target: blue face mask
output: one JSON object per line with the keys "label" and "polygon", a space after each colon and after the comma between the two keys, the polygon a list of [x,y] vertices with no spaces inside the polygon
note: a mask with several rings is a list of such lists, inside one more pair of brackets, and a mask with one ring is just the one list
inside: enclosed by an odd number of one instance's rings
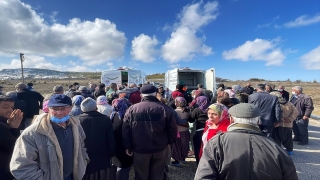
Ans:
{"label": "blue face mask", "polygon": [[67,116],[60,118],[59,118],[52,116],[51,115],[50,120],[56,123],[62,123],[68,120],[70,117],[68,114]]}

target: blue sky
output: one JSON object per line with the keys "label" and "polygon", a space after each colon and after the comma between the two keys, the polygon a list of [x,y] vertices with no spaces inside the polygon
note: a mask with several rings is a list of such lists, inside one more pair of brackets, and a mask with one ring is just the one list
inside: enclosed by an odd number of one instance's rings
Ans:
{"label": "blue sky", "polygon": [[125,67],[140,69],[148,74],[159,73],[178,67],[188,67],[198,69],[208,69],[212,67],[216,68],[216,76],[233,80],[246,80],[250,78],[261,78],[269,80],[295,80],[300,79],[306,81],[320,80],[320,0],[296,0],[292,1],[260,0],[222,0],[218,1],[156,0],[48,0],[0,0],[0,69],[20,67],[19,56],[15,54],[4,53],[3,50],[25,54],[24,67],[43,68],[65,71],[98,71]]}

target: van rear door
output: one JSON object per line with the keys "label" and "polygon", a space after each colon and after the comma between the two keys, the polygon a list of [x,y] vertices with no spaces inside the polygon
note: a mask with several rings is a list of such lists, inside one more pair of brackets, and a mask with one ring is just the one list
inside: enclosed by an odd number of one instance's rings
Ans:
{"label": "van rear door", "polygon": [[212,91],[213,93],[216,89],[215,73],[215,69],[213,68],[210,69],[205,72],[205,83],[204,87],[208,90]]}
{"label": "van rear door", "polygon": [[109,70],[107,71],[103,71],[101,77],[101,83],[103,83],[107,86],[108,86],[112,83],[121,84],[121,71],[117,70]]}
{"label": "van rear door", "polygon": [[140,70],[134,70],[128,69],[128,85],[132,84],[130,83],[140,84],[142,80],[140,79],[142,78],[141,75]]}
{"label": "van rear door", "polygon": [[177,68],[174,69],[169,71],[168,76],[169,76],[168,78],[168,82],[169,86],[167,88],[169,89],[169,93],[171,93],[176,90],[176,86],[179,82],[178,71],[180,70]]}

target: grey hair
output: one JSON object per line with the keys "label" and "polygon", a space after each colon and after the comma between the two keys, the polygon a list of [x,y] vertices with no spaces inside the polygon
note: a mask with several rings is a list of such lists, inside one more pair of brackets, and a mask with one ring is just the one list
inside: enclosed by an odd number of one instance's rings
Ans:
{"label": "grey hair", "polygon": [[156,92],[152,93],[146,94],[141,94],[142,97],[151,96],[156,96]]}
{"label": "grey hair", "polygon": [[302,94],[303,88],[300,86],[294,86],[293,89],[300,91]]}
{"label": "grey hair", "polygon": [[234,121],[234,123],[239,123],[250,124],[257,125],[259,121],[260,117],[260,116],[252,118],[239,118],[232,116],[232,117]]}
{"label": "grey hair", "polygon": [[132,88],[136,87],[138,86],[134,83],[131,83],[129,87]]}

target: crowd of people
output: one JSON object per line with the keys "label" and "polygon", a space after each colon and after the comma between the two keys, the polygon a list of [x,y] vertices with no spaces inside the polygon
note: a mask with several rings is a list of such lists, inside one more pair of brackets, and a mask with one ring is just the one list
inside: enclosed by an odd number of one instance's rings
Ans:
{"label": "crowd of people", "polygon": [[293,86],[291,96],[282,85],[276,90],[273,85],[258,84],[254,89],[249,82],[244,88],[237,84],[227,88],[221,83],[215,92],[206,89],[199,83],[198,88],[189,93],[186,86],[177,84],[175,91],[169,93],[162,85],[156,87],[147,83],[142,85],[130,84],[118,85],[112,82],[109,87],[102,83],[98,85],[91,83],[87,86],[81,86],[78,82],[70,85],[68,91],[59,85],[53,87],[53,92],[44,96],[32,88],[33,84],[18,83],[15,87],[17,91],[10,91],[0,96],[0,180],[29,179],[98,180],[102,179],[115,180],[128,180],[131,167],[133,167],[136,180],[159,180],[168,179],[169,166],[182,167],[188,157],[196,157],[197,170],[194,179],[285,179],[292,180],[297,179],[295,167],[290,157],[293,152],[293,141],[299,141],[298,145],[308,145],[308,125],[310,116],[314,108],[312,100],[308,95],[304,94],[301,86]]}

